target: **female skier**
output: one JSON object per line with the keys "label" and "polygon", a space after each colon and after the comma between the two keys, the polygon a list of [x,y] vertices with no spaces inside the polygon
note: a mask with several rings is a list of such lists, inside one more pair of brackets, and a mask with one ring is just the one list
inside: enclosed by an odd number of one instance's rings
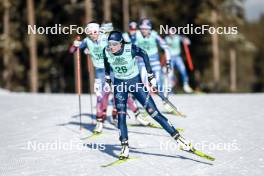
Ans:
{"label": "female skier", "polygon": [[169,74],[169,78],[171,89],[175,84],[176,80],[174,72],[174,68],[178,70],[181,76],[183,84],[183,88],[184,92],[189,93],[193,93],[193,91],[189,84],[189,79],[186,67],[185,66],[183,60],[181,56],[181,42],[184,44],[190,45],[190,40],[186,37],[176,35],[171,34],[167,36],[166,35],[165,40],[167,43],[168,44],[171,57],[171,69]]}
{"label": "female skier", "polygon": [[[106,112],[108,104],[108,100],[109,92],[107,92],[103,91],[104,83],[105,70],[104,69],[103,50],[104,48],[107,44],[107,38],[105,34],[99,33],[100,28],[98,23],[92,22],[91,22],[87,24],[86,30],[88,33],[88,37],[81,41],[75,40],[73,46],[76,48],[71,50],[75,51],[77,47],[78,47],[82,49],[88,49],[88,52],[91,56],[92,62],[95,69],[95,79],[94,88],[96,95],[97,99],[96,112],[96,121],[97,119],[96,125],[93,131],[95,133],[101,133],[103,129],[103,124],[106,119]],[[128,102],[129,106],[130,109],[135,113],[136,119],[138,122],[144,124],[142,125],[147,125],[140,112],[133,100],[131,97]],[[118,122],[115,118],[115,107],[113,110],[113,123]]]}
{"label": "female skier", "polygon": [[183,138],[180,134],[171,124],[168,119],[163,116],[157,108],[152,98],[143,83],[142,83],[137,62],[135,58],[137,56],[142,58],[146,68],[147,72],[147,77],[150,84],[154,88],[157,83],[153,73],[150,65],[148,56],[146,52],[142,49],[132,44],[127,44],[125,43],[121,32],[117,31],[112,31],[108,37],[108,46],[106,46],[103,53],[105,69],[105,81],[107,87],[111,87],[110,70],[112,69],[114,77],[113,87],[114,91],[115,105],[117,109],[118,115],[118,128],[120,132],[120,138],[122,149],[118,159],[127,159],[129,155],[128,134],[126,121],[127,103],[128,93],[133,94],[137,100],[141,103],[151,117],[155,120],[174,138],[183,150],[191,151],[191,144]]}

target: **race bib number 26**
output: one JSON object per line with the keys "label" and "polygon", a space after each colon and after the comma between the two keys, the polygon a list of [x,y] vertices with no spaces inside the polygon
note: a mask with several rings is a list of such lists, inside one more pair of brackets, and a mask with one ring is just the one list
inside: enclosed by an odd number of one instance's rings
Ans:
{"label": "race bib number 26", "polygon": [[126,66],[117,67],[119,66],[115,67],[115,70],[119,73],[126,73],[128,69],[127,70]]}

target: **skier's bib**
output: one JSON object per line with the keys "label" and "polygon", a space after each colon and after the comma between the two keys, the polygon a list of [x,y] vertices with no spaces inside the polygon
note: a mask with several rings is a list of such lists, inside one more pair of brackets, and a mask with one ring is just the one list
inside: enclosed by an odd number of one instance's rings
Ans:
{"label": "skier's bib", "polygon": [[122,54],[123,55],[116,56],[112,54],[109,48],[106,48],[105,53],[111,66],[114,74],[114,77],[118,79],[130,79],[138,75],[139,73],[138,66],[136,61],[137,60],[132,57],[131,46],[133,45],[129,44],[125,44],[124,46],[124,50]]}
{"label": "skier's bib", "polygon": [[146,38],[146,37],[144,38],[140,31],[137,31],[136,36],[136,42],[135,44],[139,47],[145,50],[149,56],[153,55],[158,53],[158,48],[156,38],[157,40],[157,34],[158,36],[157,32],[153,31],[152,30],[150,36]]}
{"label": "skier's bib", "polygon": [[172,37],[166,37],[165,39],[169,47],[169,51],[172,56],[179,55],[181,54],[181,46],[180,44],[181,40],[179,36],[176,35],[171,38]]}
{"label": "skier's bib", "polygon": [[90,52],[91,57],[94,67],[100,68],[104,68],[104,67],[103,50],[106,45],[107,45],[107,41],[106,37],[104,37],[100,36],[98,41],[96,42],[94,42],[90,39],[88,37],[86,41],[87,45],[87,46]]}

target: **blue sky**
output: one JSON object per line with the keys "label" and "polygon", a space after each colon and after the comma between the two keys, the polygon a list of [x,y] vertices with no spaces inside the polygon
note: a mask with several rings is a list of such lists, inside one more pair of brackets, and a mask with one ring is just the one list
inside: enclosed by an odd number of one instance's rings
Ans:
{"label": "blue sky", "polygon": [[262,12],[263,14],[264,12],[264,0],[246,0],[245,3],[246,14],[246,18],[249,20],[255,20],[259,19],[259,18]]}

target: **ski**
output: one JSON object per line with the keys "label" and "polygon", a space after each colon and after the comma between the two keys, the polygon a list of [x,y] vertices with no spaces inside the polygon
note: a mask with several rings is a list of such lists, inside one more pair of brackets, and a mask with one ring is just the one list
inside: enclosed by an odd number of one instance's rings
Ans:
{"label": "ski", "polygon": [[[163,129],[163,127],[159,125],[152,123],[151,123],[146,127],[149,127],[154,128]],[[185,130],[182,128],[176,128],[177,131],[182,132]]]}
{"label": "ski", "polygon": [[184,129],[182,128],[176,128],[176,130],[180,132],[184,132]]}
{"label": "ski", "polygon": [[96,138],[102,135],[103,133],[102,132],[98,133],[99,132],[93,132],[92,134],[86,137],[81,138],[81,140],[95,139]]}
{"label": "ski", "polygon": [[148,126],[148,127],[155,128],[164,129],[159,125],[157,125],[153,123],[149,123]]}
{"label": "ski", "polygon": [[175,115],[181,117],[185,117],[187,116],[182,113],[178,111],[174,111],[176,110],[172,108],[172,111],[170,112],[165,112],[163,113]]}
{"label": "ski", "polygon": [[155,128],[162,129],[162,127],[158,125],[151,123],[147,125],[137,124],[130,124],[127,126],[136,127],[146,127]]}
{"label": "ski", "polygon": [[213,161],[215,160],[215,158],[200,151],[192,147],[191,152],[192,153],[203,158]]}
{"label": "ski", "polygon": [[105,165],[101,165],[101,167],[105,167],[116,166],[127,162],[133,160],[140,159],[137,157],[130,157],[126,159],[118,159],[110,163]]}
{"label": "ski", "polygon": [[[148,124],[150,125],[145,126],[141,124],[130,124],[127,126],[136,127],[147,127],[154,128],[163,129],[162,126],[152,123]],[[185,130],[182,128],[176,128],[177,131],[182,132]]]}
{"label": "ski", "polygon": [[183,151],[194,154],[195,155],[208,160],[213,161],[215,160],[215,158],[202,152],[198,150],[193,147],[188,151],[181,149]]}

